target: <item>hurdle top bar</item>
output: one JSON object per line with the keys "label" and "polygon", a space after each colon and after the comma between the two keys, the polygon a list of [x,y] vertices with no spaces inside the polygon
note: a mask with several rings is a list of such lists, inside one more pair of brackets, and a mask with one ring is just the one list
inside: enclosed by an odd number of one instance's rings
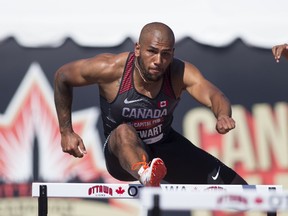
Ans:
{"label": "hurdle top bar", "polygon": [[[46,185],[47,189],[47,197],[87,198],[119,198],[128,199],[139,198],[139,192],[143,185],[139,184],[125,184],[121,183],[117,184],[97,183],[54,183],[36,182],[32,182],[32,197],[40,197],[40,186]],[[161,184],[162,191],[189,192],[217,191],[236,192],[242,192],[247,190],[251,190],[259,192],[276,191],[282,191],[282,185],[212,185],[190,184]]]}
{"label": "hurdle top bar", "polygon": [[146,188],[141,189],[140,198],[141,205],[144,212],[155,207],[155,197],[157,197],[157,206],[162,210],[215,210],[254,211],[265,211],[269,212],[288,211],[288,191],[249,190],[237,191],[218,191],[213,193],[206,191],[190,193],[179,191],[168,191],[159,189],[144,187]]}

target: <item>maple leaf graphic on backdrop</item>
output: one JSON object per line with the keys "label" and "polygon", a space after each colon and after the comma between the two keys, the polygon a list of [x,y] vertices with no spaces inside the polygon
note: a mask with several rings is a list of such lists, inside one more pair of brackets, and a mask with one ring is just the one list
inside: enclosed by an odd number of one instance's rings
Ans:
{"label": "maple leaf graphic on backdrop", "polygon": [[[43,73],[40,67],[37,63],[33,63],[19,86],[4,114],[0,114],[0,181],[7,182],[24,182],[32,180],[58,181],[65,182],[77,177],[84,182],[92,180],[109,176],[106,172],[102,151],[101,140],[98,131],[94,128],[99,117],[99,109],[95,108],[88,108],[84,110],[78,111],[72,114],[74,129],[84,140],[88,154],[82,160],[63,153],[60,144],[60,136],[54,103],[53,94],[53,90]],[[37,170],[35,173],[35,166]]]}

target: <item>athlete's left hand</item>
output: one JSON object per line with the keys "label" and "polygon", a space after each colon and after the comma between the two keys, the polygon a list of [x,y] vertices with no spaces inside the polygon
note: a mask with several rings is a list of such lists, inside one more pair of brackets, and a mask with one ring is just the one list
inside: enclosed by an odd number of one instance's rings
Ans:
{"label": "athlete's left hand", "polygon": [[235,123],[234,119],[230,118],[232,117],[222,115],[217,118],[216,128],[217,132],[221,134],[225,134],[231,130],[235,128]]}

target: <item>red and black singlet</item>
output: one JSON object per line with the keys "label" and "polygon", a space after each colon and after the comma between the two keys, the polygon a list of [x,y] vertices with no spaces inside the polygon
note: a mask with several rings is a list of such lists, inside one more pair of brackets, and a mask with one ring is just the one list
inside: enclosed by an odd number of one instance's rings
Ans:
{"label": "red and black singlet", "polygon": [[140,93],[135,89],[134,84],[133,76],[135,56],[132,51],[128,56],[118,93],[115,99],[109,104],[105,98],[100,97],[100,104],[102,115],[103,124],[105,136],[108,136],[114,128],[123,123],[131,124],[136,130],[140,138],[147,144],[152,144],[163,140],[170,130],[173,118],[173,112],[178,103],[179,99],[176,99],[171,83],[169,66],[165,74],[161,89],[156,97],[152,99]]}

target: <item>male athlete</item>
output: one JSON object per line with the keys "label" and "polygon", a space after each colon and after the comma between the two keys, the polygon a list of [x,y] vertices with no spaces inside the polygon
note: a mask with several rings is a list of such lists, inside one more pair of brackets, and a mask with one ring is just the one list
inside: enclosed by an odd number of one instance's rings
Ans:
{"label": "male athlete", "polygon": [[288,58],[288,44],[282,44],[280,45],[276,45],[272,47],[272,52],[277,63],[280,61],[281,56],[284,56],[287,60]]}
{"label": "male athlete", "polygon": [[223,135],[235,127],[235,123],[231,116],[231,107],[228,100],[221,91],[205,78],[193,64],[181,60],[174,57],[174,46],[175,40],[173,31],[166,25],[155,21],[144,26],[140,33],[139,40],[135,45],[134,52],[126,52],[114,55],[106,53],[98,55],[92,58],[78,60],[62,66],[55,74],[55,101],[61,135],[61,145],[63,151],[79,158],[83,157],[86,152],[83,141],[73,130],[71,119],[72,87],[97,84],[99,88],[103,124],[106,140],[104,147],[104,153],[108,172],[115,178],[124,181],[133,181],[138,180],[145,186],[159,186],[162,180],[172,184],[248,184],[238,174],[211,155],[194,145],[172,128],[173,112],[179,101],[182,93],[186,91],[196,100],[211,109],[216,119],[216,130]]}

